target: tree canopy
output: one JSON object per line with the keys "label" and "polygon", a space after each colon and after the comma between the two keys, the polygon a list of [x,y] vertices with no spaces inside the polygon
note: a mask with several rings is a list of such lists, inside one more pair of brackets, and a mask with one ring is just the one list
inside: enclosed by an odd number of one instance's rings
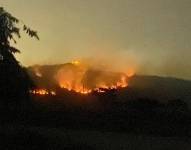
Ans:
{"label": "tree canopy", "polygon": [[15,17],[11,14],[5,10],[4,9],[3,7],[0,7],[0,47],[1,45],[0,53],[1,61],[5,59],[11,59],[15,60],[9,56],[15,53],[17,53],[21,51],[16,48],[11,46],[10,43],[12,40],[15,44],[17,41],[15,40],[15,36],[18,36],[16,37],[21,38],[20,31],[21,31],[21,27],[19,27],[19,24],[22,24],[22,30],[31,37],[34,37],[39,40],[37,33],[38,32],[31,29],[20,21],[19,19]]}
{"label": "tree canopy", "polygon": [[17,18],[8,12],[2,7],[0,7],[0,97],[1,103],[3,100],[3,103],[7,104],[7,103],[11,102],[17,103],[21,101],[21,99],[26,99],[24,100],[28,99],[26,98],[28,94],[30,86],[30,79],[26,71],[19,63],[16,59],[14,55],[16,53],[20,53],[20,50],[11,45],[12,41],[17,44],[16,37],[21,39],[21,35],[20,32],[22,31],[26,33],[29,37],[33,37],[39,40],[39,38],[37,33],[38,32],[33,30]]}

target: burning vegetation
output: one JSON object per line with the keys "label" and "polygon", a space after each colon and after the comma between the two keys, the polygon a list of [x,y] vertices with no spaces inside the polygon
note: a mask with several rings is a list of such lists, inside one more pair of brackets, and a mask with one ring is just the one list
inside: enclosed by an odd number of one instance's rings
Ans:
{"label": "burning vegetation", "polygon": [[39,88],[39,89],[30,90],[29,92],[34,95],[50,95],[55,96],[56,94],[56,92],[52,90],[42,89]]}
{"label": "burning vegetation", "polygon": [[58,83],[60,87],[66,89],[70,91],[74,91],[78,93],[84,94],[88,94],[94,91],[99,92],[104,92],[105,90],[112,89],[123,88],[128,86],[127,79],[128,81],[128,77],[126,74],[122,73],[116,73],[109,71],[105,71],[99,70],[84,64],[79,61],[73,61],[70,66],[63,67],[56,73],[55,78]]}
{"label": "burning vegetation", "polygon": [[[41,67],[34,66],[32,70],[34,78],[36,78],[37,86],[39,83],[39,81],[45,80],[48,82],[52,82],[52,85],[57,85],[57,88],[64,89],[70,91],[71,91],[82,94],[89,94],[93,92],[103,93],[109,90],[117,89],[120,88],[124,88],[128,86],[128,78],[134,74],[134,73],[132,69],[126,74],[126,73],[115,72],[108,70],[104,69],[96,68],[88,64],[88,65],[82,62],[76,60],[66,64],[59,66],[57,66],[55,70],[50,73],[50,71],[44,71],[39,68]],[[56,91],[47,90],[52,88],[48,85],[47,84],[49,83],[44,83],[44,85],[40,85],[39,87],[48,87],[41,89],[37,89],[30,91],[32,94],[39,95],[56,95]],[[47,76],[47,79],[42,79],[46,77],[43,76]]]}

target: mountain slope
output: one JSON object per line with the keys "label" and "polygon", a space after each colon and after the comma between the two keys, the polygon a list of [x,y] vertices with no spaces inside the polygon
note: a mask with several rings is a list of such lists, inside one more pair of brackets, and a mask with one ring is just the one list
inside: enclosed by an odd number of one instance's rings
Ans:
{"label": "mountain slope", "polygon": [[[119,91],[118,96],[117,95],[119,101],[125,101],[131,99],[143,98],[147,98],[159,100],[164,102],[170,100],[180,99],[186,102],[191,106],[191,81],[174,78],[167,77],[153,76],[136,75],[132,77],[130,77],[128,83],[128,87]],[[59,86],[55,80],[55,75],[58,70],[64,66],[65,67],[73,67],[73,65],[69,63],[65,64],[59,65],[34,66],[28,67],[29,73],[36,83],[37,85],[48,88],[54,88]],[[36,76],[36,75],[37,70],[42,76],[40,77]]]}

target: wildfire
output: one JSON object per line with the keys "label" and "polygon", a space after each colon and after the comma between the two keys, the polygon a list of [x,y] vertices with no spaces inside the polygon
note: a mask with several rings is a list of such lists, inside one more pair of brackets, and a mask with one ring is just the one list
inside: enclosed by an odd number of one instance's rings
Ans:
{"label": "wildfire", "polygon": [[83,67],[86,66],[80,63],[82,62],[76,61],[72,61],[72,63],[70,63],[74,65],[74,67],[66,67],[59,70],[55,76],[55,78],[57,81],[60,87],[66,89],[70,91],[74,91],[78,93],[85,94],[89,94],[93,92],[97,92],[102,93],[110,89],[113,89],[124,88],[128,86],[127,79],[128,81],[128,76],[132,75],[132,73],[125,75],[127,74],[109,72],[97,70],[92,70],[94,69]]}
{"label": "wildfire", "polygon": [[[88,61],[88,62],[84,60],[84,61],[75,60],[70,63],[62,64],[64,65],[59,65],[57,69],[48,71],[44,71],[40,66],[34,66],[33,71],[36,76],[41,78],[35,78],[39,84],[39,87],[47,87],[49,84],[43,81],[47,81],[43,79],[51,78],[50,79],[50,85],[51,84],[58,85],[60,88],[86,95],[89,94],[96,92],[98,93],[102,93],[115,89],[115,90],[127,87],[129,78],[135,74],[134,69],[128,67],[127,70],[118,72],[116,69],[108,68],[101,64],[97,64]],[[56,95],[60,92],[58,90],[56,94],[56,91],[45,88],[39,88],[31,90],[30,89],[30,93],[34,95],[48,95],[52,96]],[[58,87],[52,87],[54,89]]]}
{"label": "wildfire", "polygon": [[83,86],[81,85],[75,85],[75,87],[72,86],[71,83],[67,82],[68,83],[60,83],[60,87],[66,89],[70,91],[74,91],[78,93],[84,94],[88,94],[92,92],[92,90],[90,89],[83,88]]}
{"label": "wildfire", "polygon": [[134,69],[131,68],[127,70],[126,75],[129,77],[131,77],[135,75]]}
{"label": "wildfire", "polygon": [[29,92],[34,95],[50,95],[55,96],[56,94],[56,92],[51,90],[52,91],[45,89],[33,89],[35,90],[30,90]]}
{"label": "wildfire", "polygon": [[80,61],[76,60],[75,60],[71,62],[73,65],[79,65],[80,63]]}

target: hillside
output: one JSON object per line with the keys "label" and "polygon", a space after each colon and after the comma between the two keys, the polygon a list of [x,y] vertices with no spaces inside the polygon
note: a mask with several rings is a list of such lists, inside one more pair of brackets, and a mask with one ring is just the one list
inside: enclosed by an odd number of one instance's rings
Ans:
{"label": "hillside", "polygon": [[[160,101],[165,102],[171,100],[180,99],[186,102],[191,106],[191,81],[180,79],[168,77],[152,76],[140,75],[136,75],[134,76],[129,78],[128,81],[128,87],[125,88],[118,91],[117,95],[117,99],[120,101],[125,101],[130,99],[145,98],[160,100]],[[55,75],[58,71],[59,69],[65,67],[72,68],[76,67],[73,64],[67,63],[68,64],[56,65],[33,66],[32,66],[28,68],[28,70],[30,75],[33,79],[37,86],[42,87],[54,89],[58,88],[58,84],[55,79]],[[38,72],[40,73],[40,77],[35,74]]]}

